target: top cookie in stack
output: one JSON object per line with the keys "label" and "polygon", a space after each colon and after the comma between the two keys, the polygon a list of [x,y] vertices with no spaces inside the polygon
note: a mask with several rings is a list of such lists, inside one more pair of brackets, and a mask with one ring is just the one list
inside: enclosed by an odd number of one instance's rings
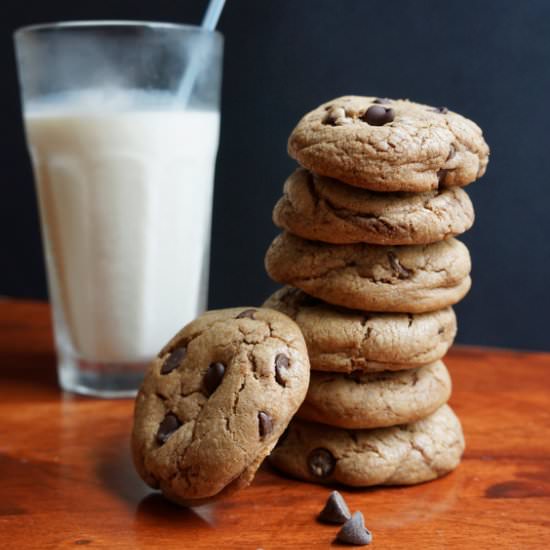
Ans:
{"label": "top cookie in stack", "polygon": [[[460,424],[446,403],[451,393],[451,380],[441,360],[454,339],[457,324],[451,306],[463,298],[470,288],[470,257],[467,248],[454,237],[468,230],[474,222],[474,209],[463,187],[484,174],[490,151],[477,124],[445,108],[436,108],[403,100],[348,96],[329,101],[303,117],[289,137],[288,153],[301,164],[284,184],[284,194],[272,212],[275,224],[284,230],[272,243],[266,255],[266,270],[275,281],[288,285],[271,296],[264,305],[293,316],[304,334],[313,371],[307,397],[290,429],[290,435],[275,450],[270,459],[275,466],[298,477],[323,483],[337,481],[362,486],[377,483],[415,483],[443,475],[457,465],[464,447]],[[385,436],[393,456],[401,456],[389,469],[407,473],[404,478],[387,476],[382,466],[376,472],[371,463],[372,441],[378,442]],[[398,453],[403,428],[415,434],[421,425],[429,438],[423,443],[416,437],[412,452]],[[348,460],[352,446],[355,460]]]}
{"label": "top cookie in stack", "polygon": [[472,182],[484,174],[488,161],[489,150],[479,127],[471,121],[443,107],[432,107],[403,100],[394,100],[369,97],[347,96],[326,103],[304,116],[290,136],[288,146],[289,154],[303,166],[319,175],[331,177],[353,186],[383,192],[424,192],[444,187],[463,186]]}

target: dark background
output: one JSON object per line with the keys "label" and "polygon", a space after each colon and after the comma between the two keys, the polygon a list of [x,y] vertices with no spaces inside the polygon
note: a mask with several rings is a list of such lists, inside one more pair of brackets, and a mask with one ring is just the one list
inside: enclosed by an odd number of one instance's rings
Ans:
{"label": "dark background", "polygon": [[[275,287],[263,270],[263,254],[277,230],[270,222],[271,210],[294,163],[286,155],[286,137],[302,114],[334,96],[351,94],[404,97],[434,105],[444,105],[475,120],[483,129],[493,152],[487,176],[467,188],[476,206],[477,224],[463,238],[472,251],[474,287],[458,308],[460,342],[521,348],[550,349],[548,314],[550,310],[550,217],[547,212],[550,199],[550,3],[546,0],[414,0],[376,1],[364,0],[228,0],[219,28],[226,37],[221,136],[214,211],[210,307],[260,303]],[[0,271],[0,295],[45,298],[46,288],[33,184],[22,132],[11,35],[14,28],[32,23],[74,19],[142,19],[199,23],[206,0],[103,1],[84,3],[64,1],[32,2],[4,2],[0,53],[3,70],[2,105],[3,198],[0,202],[0,230],[3,259]]]}

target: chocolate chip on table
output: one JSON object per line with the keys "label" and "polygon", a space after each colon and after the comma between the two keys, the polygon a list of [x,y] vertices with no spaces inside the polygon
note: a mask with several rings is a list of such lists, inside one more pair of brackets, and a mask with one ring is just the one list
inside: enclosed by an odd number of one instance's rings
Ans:
{"label": "chocolate chip on table", "polygon": [[373,102],[373,103],[378,104],[385,104],[392,103],[392,100],[388,98],[376,98]]}
{"label": "chocolate chip on table", "polygon": [[323,522],[328,523],[343,524],[352,517],[347,505],[342,495],[337,491],[332,491],[323,509],[320,513],[318,519]]}
{"label": "chocolate chip on table", "polygon": [[442,114],[446,114],[449,112],[447,107],[443,106],[439,106],[441,107],[433,107],[429,109],[433,112],[436,112]]}
{"label": "chocolate chip on table", "polygon": [[247,318],[254,319],[254,314],[256,313],[256,309],[248,309],[243,311],[236,316],[236,319],[240,319]]}
{"label": "chocolate chip on table", "polygon": [[162,365],[160,371],[161,375],[165,375],[171,372],[178,367],[186,355],[187,349],[184,347],[174,349],[165,360]]}
{"label": "chocolate chip on table", "polygon": [[263,438],[271,433],[273,428],[273,421],[271,416],[267,413],[263,411],[258,412],[259,432],[260,438]]}
{"label": "chocolate chip on table", "polygon": [[410,278],[413,272],[401,264],[395,253],[389,250],[388,255],[388,259],[390,263],[391,268],[398,277],[400,279],[405,279]]}
{"label": "chocolate chip on table", "polygon": [[225,364],[218,362],[216,362],[211,364],[208,368],[203,380],[204,386],[210,396],[217,388],[220,384],[224,376],[225,372]]}
{"label": "chocolate chip on table", "polygon": [[319,448],[312,450],[308,457],[308,467],[311,474],[316,477],[321,478],[328,477],[333,472],[335,465],[335,459],[331,452],[323,448]]}
{"label": "chocolate chip on table", "polygon": [[366,112],[362,115],[361,119],[370,125],[375,126],[380,126],[384,125],[393,121],[395,116],[394,109],[380,105],[373,105],[368,108]]}
{"label": "chocolate chip on table", "polygon": [[360,546],[370,544],[372,540],[372,533],[364,526],[364,518],[361,512],[357,511],[353,515],[341,528],[336,537],[339,542]]}
{"label": "chocolate chip on table", "polygon": [[285,386],[286,384],[284,373],[289,366],[289,358],[285,354],[279,353],[275,358],[275,376],[277,383],[281,385],[281,386]]}
{"label": "chocolate chip on table", "polygon": [[170,412],[164,418],[160,424],[156,436],[156,440],[159,445],[163,445],[170,437],[182,424],[178,418],[175,414]]}

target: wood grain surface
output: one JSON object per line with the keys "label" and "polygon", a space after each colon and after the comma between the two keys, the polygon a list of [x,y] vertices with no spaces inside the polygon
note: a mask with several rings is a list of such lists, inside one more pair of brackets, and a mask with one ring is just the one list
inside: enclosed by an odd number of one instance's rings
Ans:
{"label": "wood grain surface", "polygon": [[[330,548],[338,528],[319,524],[314,520],[329,493],[329,489],[284,478],[264,466],[251,487],[224,501],[194,509],[177,508],[146,487],[133,471],[129,449],[132,400],[99,400],[62,394],[57,387],[48,306],[38,302],[0,301],[0,543],[3,548],[164,548],[237,548],[241,549]],[[353,510],[361,509],[374,536],[372,548],[471,549],[542,549],[550,547],[550,354],[513,352],[474,348],[454,348],[446,359],[454,381],[452,404],[462,420],[467,440],[467,452],[459,469],[442,479],[415,487],[362,490],[341,490]]]}

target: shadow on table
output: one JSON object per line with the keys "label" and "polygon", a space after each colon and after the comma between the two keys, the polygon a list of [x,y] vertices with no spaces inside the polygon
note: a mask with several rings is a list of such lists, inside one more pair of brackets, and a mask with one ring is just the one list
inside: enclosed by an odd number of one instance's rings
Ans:
{"label": "shadow on table", "polygon": [[96,449],[94,455],[97,478],[107,491],[120,501],[124,502],[129,508],[135,510],[136,527],[145,527],[164,528],[170,530],[174,528],[191,527],[195,528],[208,527],[212,521],[211,514],[211,507],[205,506],[195,509],[180,507],[165,499],[159,492],[155,492],[144,484],[136,472],[132,460],[129,434],[115,434],[103,440],[100,448]]}
{"label": "shadow on table", "polygon": [[202,507],[198,509],[186,508],[178,506],[170,502],[159,493],[151,493],[139,502],[136,512],[136,522],[146,523],[153,522],[160,527],[165,526],[183,525],[197,527],[210,527],[211,520],[208,507]]}
{"label": "shadow on table", "polygon": [[125,433],[117,433],[108,436],[100,442],[101,446],[95,449],[93,458],[97,477],[106,490],[131,508],[135,508],[142,499],[149,494],[150,490],[146,487],[137,474],[133,465],[130,448],[129,435]]}

